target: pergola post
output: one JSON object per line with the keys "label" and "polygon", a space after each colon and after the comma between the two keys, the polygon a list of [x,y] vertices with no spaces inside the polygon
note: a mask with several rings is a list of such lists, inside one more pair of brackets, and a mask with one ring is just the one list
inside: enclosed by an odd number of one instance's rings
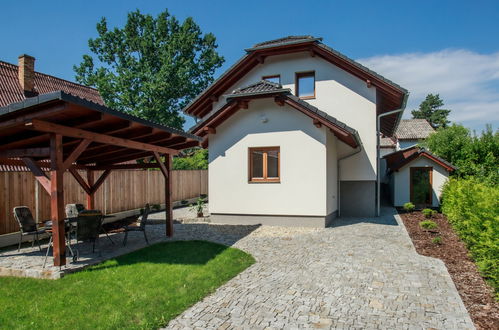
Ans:
{"label": "pergola post", "polygon": [[167,174],[165,177],[165,202],[166,224],[166,237],[173,237],[174,231],[173,220],[172,185],[171,169],[172,165],[172,154],[165,154],[165,165]]}
{"label": "pergola post", "polygon": [[172,185],[171,173],[172,159],[172,154],[165,154],[165,159],[164,164],[161,159],[160,154],[156,152],[153,152],[154,157],[165,179],[165,207],[166,229],[166,237],[172,237],[174,230],[173,221]]}
{"label": "pergola post", "polygon": [[95,191],[92,191],[92,187],[94,186],[94,171],[92,170],[87,169],[87,183],[91,190],[90,193],[87,193],[87,204],[86,206],[88,210],[93,210],[95,207]]}
{"label": "pergola post", "polygon": [[53,243],[53,248],[54,266],[62,266],[66,264],[65,247],[64,199],[63,182],[64,169],[63,166],[63,153],[62,136],[59,134],[51,134],[50,139],[50,159],[51,157],[50,184],[51,212]]}

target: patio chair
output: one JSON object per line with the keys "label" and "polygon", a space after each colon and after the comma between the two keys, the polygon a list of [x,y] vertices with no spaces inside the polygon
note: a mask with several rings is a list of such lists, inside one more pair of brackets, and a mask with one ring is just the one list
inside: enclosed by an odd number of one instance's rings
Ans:
{"label": "patio chair", "polygon": [[150,212],[150,208],[149,204],[146,204],[143,212],[141,221],[139,226],[126,226],[122,228],[125,230],[125,235],[123,243],[124,247],[125,246],[127,242],[128,233],[131,231],[141,231],[143,232],[146,243],[149,245],[148,239],[146,233],[146,225],[148,220],[148,216]]}
{"label": "patio chair", "polygon": [[66,216],[68,218],[74,218],[78,217],[79,212],[80,212],[86,209],[85,208],[83,205],[84,204],[67,204],[65,208]]}
{"label": "patio chair", "polygon": [[95,251],[95,243],[99,244],[99,232],[100,234],[103,219],[103,215],[101,211],[95,210],[84,210],[78,213],[76,233],[76,241],[89,241],[93,243],[92,248],[92,253],[96,252]]}
{"label": "patio chair", "polygon": [[14,216],[18,223],[20,228],[20,234],[18,248],[19,252],[21,247],[22,242],[22,238],[26,236],[34,236],[34,239],[32,241],[32,247],[34,247],[35,239],[41,252],[41,247],[39,239],[39,235],[45,233],[45,229],[40,229],[35,221],[29,208],[25,206],[18,206],[13,209]]}

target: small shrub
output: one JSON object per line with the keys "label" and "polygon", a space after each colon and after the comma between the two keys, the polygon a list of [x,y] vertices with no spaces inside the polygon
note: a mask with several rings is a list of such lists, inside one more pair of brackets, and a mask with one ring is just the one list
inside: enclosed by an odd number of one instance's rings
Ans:
{"label": "small shrub", "polygon": [[153,210],[159,211],[161,208],[160,204],[154,204],[151,206]]}
{"label": "small shrub", "polygon": [[432,243],[435,244],[440,245],[442,242],[442,240],[441,236],[437,236],[432,239]]}
{"label": "small shrub", "polygon": [[437,211],[436,210],[425,208],[427,209],[423,209],[422,212],[424,214],[425,218],[429,219],[436,215],[437,213]]}
{"label": "small shrub", "polygon": [[206,194],[200,194],[200,196],[198,196],[202,199],[205,199],[209,196]]}
{"label": "small shrub", "polygon": [[438,228],[438,224],[431,220],[420,221],[420,227],[426,230],[430,230]]}
{"label": "small shrub", "polygon": [[180,204],[181,202],[181,205],[187,205],[188,203],[188,201],[186,200],[181,200]]}
{"label": "small shrub", "polygon": [[205,208],[206,207],[205,202],[202,198],[198,198],[195,204],[191,204],[191,211],[193,211],[197,213],[198,217],[199,217],[203,216],[203,212]]}
{"label": "small shrub", "polygon": [[409,202],[403,205],[403,209],[407,212],[411,212],[415,209],[415,205],[413,203]]}

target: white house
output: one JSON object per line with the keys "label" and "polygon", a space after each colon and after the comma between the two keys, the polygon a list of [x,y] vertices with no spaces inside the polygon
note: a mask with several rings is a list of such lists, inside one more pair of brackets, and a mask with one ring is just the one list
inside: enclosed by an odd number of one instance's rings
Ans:
{"label": "white house", "polygon": [[454,166],[443,159],[422,148],[416,146],[412,146],[383,156],[386,161],[390,194],[393,206],[403,206],[406,202],[411,202],[419,208],[428,207],[438,207],[440,203],[440,198],[443,186],[447,180],[449,173],[456,169]]}
{"label": "white house", "polygon": [[379,135],[393,136],[405,106],[408,91],[323,44],[320,39],[309,36],[292,36],[258,44],[247,50],[244,56],[185,108],[185,112],[201,120],[190,132],[204,138],[203,147],[209,147],[209,185],[210,213],[214,222],[235,223],[256,223],[323,227],[340,214],[344,216],[374,216],[379,208]]}

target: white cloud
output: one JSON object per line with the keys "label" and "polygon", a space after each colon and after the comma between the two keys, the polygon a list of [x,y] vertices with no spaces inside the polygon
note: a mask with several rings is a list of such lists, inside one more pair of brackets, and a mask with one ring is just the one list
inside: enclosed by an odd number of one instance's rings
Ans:
{"label": "white cloud", "polygon": [[411,53],[396,55],[375,56],[358,60],[359,62],[389,79],[408,89],[410,93],[408,104],[404,113],[404,117],[410,117],[411,110],[418,107],[419,103],[430,93],[438,93],[445,103],[444,108],[451,108],[450,120],[462,123],[468,127],[479,130],[483,129],[486,123],[492,123],[495,129],[499,123],[499,52],[491,54],[479,54],[468,50],[456,49],[458,50],[448,49],[430,53]]}

